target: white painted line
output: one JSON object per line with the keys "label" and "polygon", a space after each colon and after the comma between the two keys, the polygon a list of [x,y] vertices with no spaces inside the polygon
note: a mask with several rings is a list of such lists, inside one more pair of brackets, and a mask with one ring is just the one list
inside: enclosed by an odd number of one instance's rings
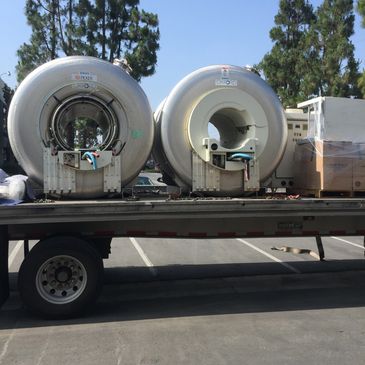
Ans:
{"label": "white painted line", "polygon": [[153,264],[143,250],[136,239],[134,237],[130,237],[129,236],[130,240],[142,259],[145,264],[149,269],[153,276],[157,276],[157,271]]}
{"label": "white painted line", "polygon": [[43,348],[40,354],[36,365],[41,365],[49,347],[50,340],[52,336],[54,331],[54,327],[49,327],[47,335],[47,338],[45,342],[44,340],[43,347]]}
{"label": "white painted line", "polygon": [[237,240],[249,247],[264,255],[274,261],[280,264],[290,270],[294,272],[299,274],[301,273],[299,270],[287,263],[282,261],[276,257],[264,251],[250,243],[249,242],[239,238],[237,238]]}
{"label": "white painted line", "polygon": [[0,354],[0,364],[3,364],[3,359],[4,359],[6,354],[7,354],[8,347],[10,343],[13,339],[15,335],[15,327],[14,327],[11,332],[4,344],[3,348]]}
{"label": "white painted line", "polygon": [[364,246],[348,241],[338,237],[332,236],[330,238],[346,243],[355,247],[357,247],[363,250],[364,250]]}
{"label": "white painted line", "polygon": [[24,243],[25,242],[21,240],[19,241],[18,241],[16,245],[10,254],[8,258],[8,267],[10,268],[14,261],[19,251],[23,245]]}

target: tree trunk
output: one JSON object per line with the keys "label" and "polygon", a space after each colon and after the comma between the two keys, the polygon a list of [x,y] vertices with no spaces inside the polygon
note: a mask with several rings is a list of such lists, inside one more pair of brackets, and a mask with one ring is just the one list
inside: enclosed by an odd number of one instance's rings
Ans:
{"label": "tree trunk", "polygon": [[73,49],[72,39],[73,31],[73,0],[69,0],[68,6],[68,10],[69,24],[68,24],[70,31],[68,35],[68,53],[69,55],[74,54]]}
{"label": "tree trunk", "polygon": [[103,5],[102,14],[102,59],[105,60],[106,58],[106,0],[103,0],[103,2],[102,7]]}
{"label": "tree trunk", "polygon": [[57,40],[56,21],[57,23],[56,15],[58,3],[59,0],[52,0],[51,17],[51,59],[55,59],[57,55],[56,53],[57,47]]}

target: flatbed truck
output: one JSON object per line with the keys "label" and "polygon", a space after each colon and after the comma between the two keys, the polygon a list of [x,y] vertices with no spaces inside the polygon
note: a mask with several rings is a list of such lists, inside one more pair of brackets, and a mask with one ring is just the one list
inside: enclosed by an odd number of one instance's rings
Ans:
{"label": "flatbed truck", "polygon": [[332,198],[318,199],[306,198],[298,199],[222,198],[153,199],[146,198],[142,200],[114,200],[58,201],[35,203],[26,203],[15,206],[0,206],[0,286],[1,302],[5,301],[9,294],[8,253],[10,240],[24,240],[25,244],[30,240],[39,241],[26,256],[19,272],[19,292],[27,307],[41,316],[52,318],[63,318],[81,314],[96,300],[102,287],[103,267],[103,258],[109,257],[111,240],[115,237],[203,238],[293,237],[311,236],[316,238],[320,259],[324,258],[321,236],[365,236],[365,198]]}

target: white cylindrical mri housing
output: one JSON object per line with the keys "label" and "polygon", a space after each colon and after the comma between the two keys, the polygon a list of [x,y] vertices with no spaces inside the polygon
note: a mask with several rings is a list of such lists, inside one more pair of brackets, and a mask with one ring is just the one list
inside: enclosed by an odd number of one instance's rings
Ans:
{"label": "white cylindrical mri housing", "polygon": [[168,183],[173,182],[186,191],[199,191],[206,194],[226,196],[236,196],[246,192],[259,190],[260,182],[264,181],[272,174],[282,157],[287,139],[287,129],[284,111],[278,98],[271,88],[255,73],[247,69],[235,66],[215,65],[200,69],[192,73],[179,82],[164,101],[160,105],[155,113],[155,118],[157,127],[153,153]]}
{"label": "white cylindrical mri housing", "polygon": [[72,56],[51,61],[41,66],[27,76],[16,91],[9,110],[8,123],[9,140],[15,156],[22,167],[31,179],[45,187],[43,191],[78,198],[90,198],[102,196],[108,192],[118,191],[136,177],[149,157],[154,137],[154,126],[152,112],[147,98],[138,83],[119,66],[96,58],[81,56]]}

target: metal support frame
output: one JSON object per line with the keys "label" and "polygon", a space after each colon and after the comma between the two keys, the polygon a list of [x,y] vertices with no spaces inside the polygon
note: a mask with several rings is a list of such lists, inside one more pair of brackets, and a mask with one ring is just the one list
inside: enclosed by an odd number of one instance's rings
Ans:
{"label": "metal support frame", "polygon": [[318,250],[320,261],[324,261],[325,256],[322,240],[321,236],[317,235],[316,238],[316,242]]}
{"label": "metal support frame", "polygon": [[9,295],[9,279],[8,258],[9,248],[8,233],[8,229],[6,225],[1,225],[0,228],[0,306],[5,302]]}
{"label": "metal support frame", "polygon": [[29,253],[29,240],[25,239],[24,242],[24,257],[26,257]]}

